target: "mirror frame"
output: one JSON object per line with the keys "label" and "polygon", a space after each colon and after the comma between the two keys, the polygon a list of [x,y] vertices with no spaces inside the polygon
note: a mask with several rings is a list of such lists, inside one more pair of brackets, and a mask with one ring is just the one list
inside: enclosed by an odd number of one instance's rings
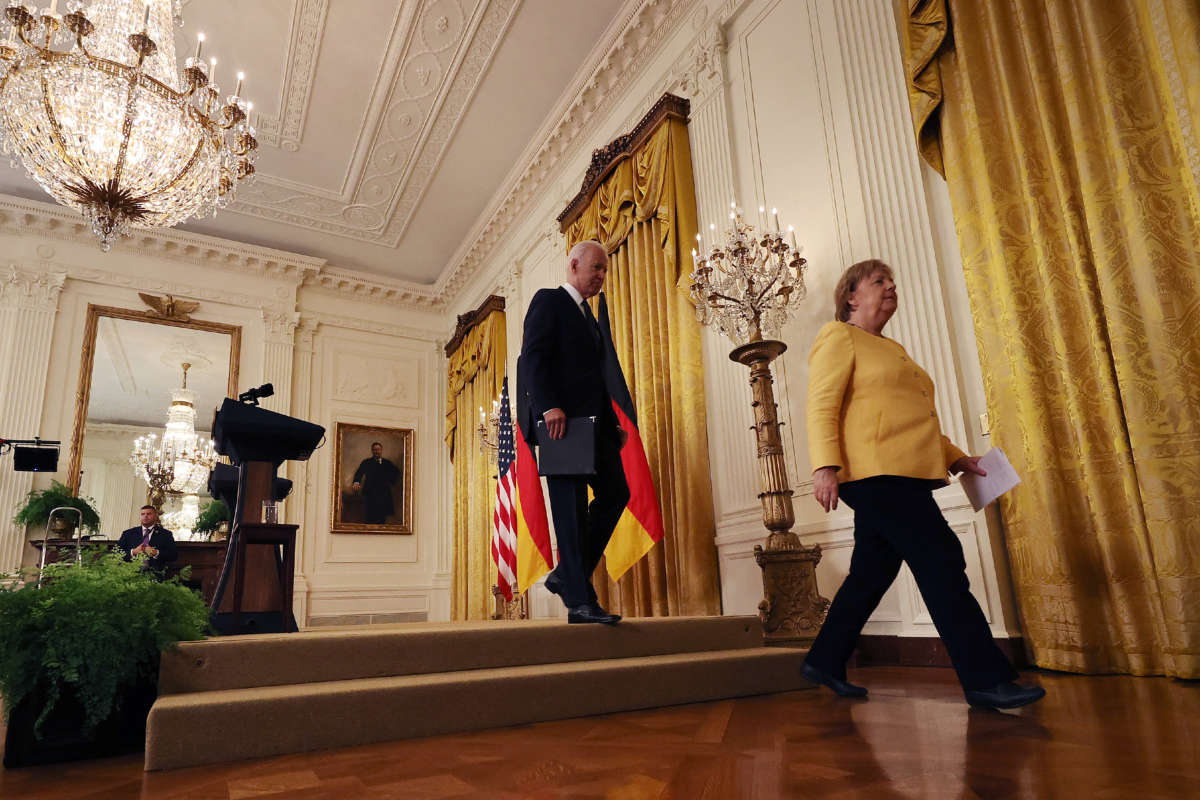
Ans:
{"label": "mirror frame", "polygon": [[82,446],[90,398],[91,380],[94,361],[98,322],[101,317],[120,319],[226,334],[231,336],[227,396],[236,397],[238,393],[238,368],[240,360],[241,326],[192,319],[183,320],[164,317],[152,312],[89,304],[85,324],[73,430],[70,442],[71,453],[68,471],[68,485],[76,495],[80,487],[82,468]]}

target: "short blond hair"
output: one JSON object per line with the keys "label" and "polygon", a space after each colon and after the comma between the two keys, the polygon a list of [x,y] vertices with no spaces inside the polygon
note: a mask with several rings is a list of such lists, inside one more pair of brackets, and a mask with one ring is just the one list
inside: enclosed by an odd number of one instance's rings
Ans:
{"label": "short blond hair", "polygon": [[840,278],[834,290],[835,314],[835,319],[844,322],[848,321],[852,310],[850,303],[850,297],[859,282],[869,277],[877,271],[882,271],[889,279],[894,280],[894,275],[891,267],[880,259],[868,259],[854,264],[847,268]]}

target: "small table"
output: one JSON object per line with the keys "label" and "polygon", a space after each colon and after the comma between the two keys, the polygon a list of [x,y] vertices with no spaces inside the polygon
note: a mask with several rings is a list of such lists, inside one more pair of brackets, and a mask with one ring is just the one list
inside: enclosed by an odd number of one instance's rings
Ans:
{"label": "small table", "polygon": [[268,545],[283,548],[279,575],[281,614],[285,633],[297,630],[292,607],[293,602],[295,538],[299,526],[294,524],[242,523],[237,539],[234,574],[232,620],[234,632],[241,633],[241,619],[246,563],[246,547],[250,545]]}

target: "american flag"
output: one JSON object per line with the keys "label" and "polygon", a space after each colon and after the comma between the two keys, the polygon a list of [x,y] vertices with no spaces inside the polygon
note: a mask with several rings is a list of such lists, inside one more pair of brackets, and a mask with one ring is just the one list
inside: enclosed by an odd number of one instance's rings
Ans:
{"label": "american flag", "polygon": [[511,601],[513,588],[517,585],[517,539],[515,454],[514,431],[510,407],[507,376],[504,380],[499,406],[498,446],[497,452],[498,468],[496,496],[491,543],[491,554],[497,566],[497,582],[507,601]]}

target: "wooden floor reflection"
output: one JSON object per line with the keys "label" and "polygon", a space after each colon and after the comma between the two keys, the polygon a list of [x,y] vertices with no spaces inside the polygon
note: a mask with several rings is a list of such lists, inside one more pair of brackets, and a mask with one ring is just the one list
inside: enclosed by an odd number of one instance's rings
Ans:
{"label": "wooden floor reflection", "polygon": [[1148,800],[1200,797],[1200,685],[1158,678],[1088,677],[1051,673],[1032,674],[1049,692],[1045,701],[1017,712],[971,711],[963,702],[952,672],[944,668],[872,668],[851,670],[851,679],[871,687],[868,700],[843,700],[821,690],[646,711],[158,773],[143,774],[139,757],[0,772],[0,798],[186,798],[198,800],[257,798],[439,800],[443,798],[609,798],[619,800],[650,798],[1069,798],[1134,798]]}

